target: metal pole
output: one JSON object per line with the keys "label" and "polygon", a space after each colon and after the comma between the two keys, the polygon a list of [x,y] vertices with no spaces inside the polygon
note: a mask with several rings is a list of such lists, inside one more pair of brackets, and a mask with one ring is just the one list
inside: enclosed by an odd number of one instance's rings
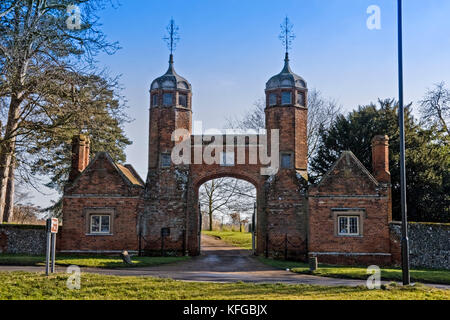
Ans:
{"label": "metal pole", "polygon": [[398,61],[399,73],[399,116],[400,138],[400,168],[401,198],[402,226],[402,238],[401,242],[402,260],[403,284],[408,286],[410,283],[409,260],[409,250],[408,229],[407,214],[406,191],[406,181],[405,158],[405,147],[404,108],[403,85],[403,49],[402,26],[402,0],[398,0],[398,55],[399,63]]}
{"label": "metal pole", "polygon": [[46,246],[46,275],[48,276],[50,272],[50,260],[51,242],[50,223],[49,219],[48,221],[47,219],[46,228],[47,237]]}
{"label": "metal pole", "polygon": [[55,273],[55,264],[56,240],[56,234],[52,233],[51,236],[51,250],[52,248],[51,257],[51,273]]}
{"label": "metal pole", "polygon": [[254,256],[256,253],[256,243],[255,239],[256,227],[256,202],[254,205],[254,211],[252,217],[252,250]]}

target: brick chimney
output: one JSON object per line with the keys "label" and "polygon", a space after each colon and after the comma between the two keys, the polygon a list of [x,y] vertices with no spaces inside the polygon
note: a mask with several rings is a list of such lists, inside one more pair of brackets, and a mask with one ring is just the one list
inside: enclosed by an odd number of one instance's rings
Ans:
{"label": "brick chimney", "polygon": [[385,136],[380,135],[374,137],[372,141],[372,167],[374,175],[378,182],[385,183],[391,183],[391,177],[389,169],[389,137],[385,135]]}
{"label": "brick chimney", "polygon": [[73,137],[72,142],[72,164],[71,171],[69,175],[69,181],[74,181],[78,176],[87,167],[89,163],[90,143],[89,138],[84,135],[78,135]]}

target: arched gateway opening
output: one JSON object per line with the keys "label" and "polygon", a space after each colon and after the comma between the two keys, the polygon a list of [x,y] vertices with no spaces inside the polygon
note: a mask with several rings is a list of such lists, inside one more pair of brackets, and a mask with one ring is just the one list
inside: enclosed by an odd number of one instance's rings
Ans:
{"label": "arched gateway opening", "polygon": [[[257,233],[255,228],[257,221],[257,189],[255,185],[245,180],[227,176],[212,178],[200,184],[197,193],[198,197],[200,242],[199,247],[202,254],[207,254],[211,253],[231,255],[234,253],[248,255],[256,253],[256,243]],[[231,245],[231,239],[236,242]]]}

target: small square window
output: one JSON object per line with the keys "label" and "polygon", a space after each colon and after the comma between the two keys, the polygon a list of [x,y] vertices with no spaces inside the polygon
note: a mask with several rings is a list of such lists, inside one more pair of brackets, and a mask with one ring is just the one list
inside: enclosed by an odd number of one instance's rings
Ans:
{"label": "small square window", "polygon": [[220,153],[220,165],[223,166],[234,166],[235,164],[235,153],[233,152],[224,152]]}
{"label": "small square window", "polygon": [[292,154],[286,153],[281,155],[281,167],[284,169],[288,169],[292,168]]}
{"label": "small square window", "polygon": [[168,168],[170,167],[172,162],[171,161],[171,155],[169,154],[162,154],[161,157],[161,167],[164,168]]}
{"label": "small square window", "polygon": [[351,236],[360,235],[359,224],[359,216],[339,216],[338,219],[338,234],[340,235],[347,236]]}
{"label": "small square window", "polygon": [[292,93],[290,92],[282,92],[282,104],[284,105],[291,104],[292,102]]}
{"label": "small square window", "polygon": [[179,105],[185,107],[187,107],[187,95],[185,94],[179,94]]}
{"label": "small square window", "polygon": [[91,218],[90,233],[93,234],[110,234],[110,215],[92,215]]}
{"label": "small square window", "polygon": [[152,96],[152,104],[153,106],[157,106],[158,104],[158,95],[156,94]]}
{"label": "small square window", "polygon": [[172,106],[173,104],[173,94],[171,93],[165,93],[163,96],[163,102],[164,106]]}
{"label": "small square window", "polygon": [[272,92],[269,96],[269,106],[273,106],[277,105],[277,94],[273,93]]}

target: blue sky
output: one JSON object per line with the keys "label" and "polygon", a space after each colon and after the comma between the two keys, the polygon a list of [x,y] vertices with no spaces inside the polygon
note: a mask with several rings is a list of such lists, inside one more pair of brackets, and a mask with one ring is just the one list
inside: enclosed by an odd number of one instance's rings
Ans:
{"label": "blue sky", "polygon": [[[106,67],[112,75],[122,75],[121,80],[129,106],[128,114],[135,121],[125,127],[127,134],[134,144],[127,149],[128,160],[145,180],[147,164],[149,90],[152,80],[165,72],[168,64],[168,50],[162,39],[171,16],[180,28],[181,40],[175,53],[175,69],[193,84],[193,120],[202,120],[204,128],[223,128],[227,117],[240,116],[257,100],[263,97],[265,82],[283,68],[284,51],[278,37],[282,20],[287,14],[293,24],[296,37],[290,54],[292,70],[307,80],[309,88],[317,88],[325,96],[335,99],[348,111],[381,98],[397,97],[397,63],[396,0],[221,0],[160,1],[152,0],[120,0],[120,5],[100,12],[103,30],[110,40],[119,42],[122,49],[113,56],[102,55],[98,58],[100,67]],[[405,100],[415,102],[420,100],[427,88],[440,81],[450,82],[450,1],[446,0],[404,0]],[[365,12],[371,4],[381,7],[381,30],[370,30],[365,26],[369,15]],[[38,205],[46,205],[54,196],[39,196],[35,198]]]}

